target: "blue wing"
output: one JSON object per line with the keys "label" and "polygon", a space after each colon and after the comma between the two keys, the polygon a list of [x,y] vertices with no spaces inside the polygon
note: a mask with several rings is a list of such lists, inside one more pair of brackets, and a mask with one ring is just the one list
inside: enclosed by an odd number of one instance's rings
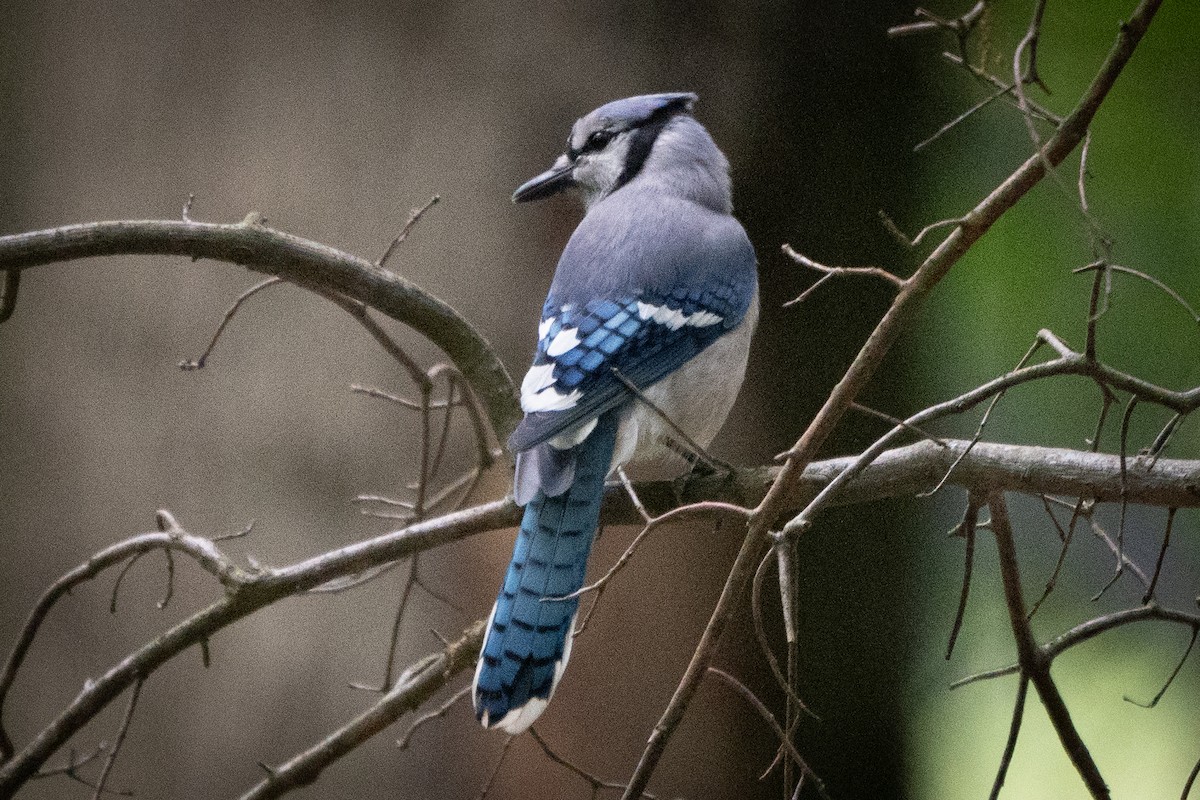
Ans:
{"label": "blue wing", "polygon": [[539,488],[552,497],[565,490],[574,476],[574,446],[587,434],[589,425],[606,411],[627,402],[633,394],[624,381],[644,389],[671,373],[741,322],[757,292],[756,254],[743,229],[731,215],[659,192],[627,186],[619,191],[646,194],[617,204],[617,195],[592,207],[573,234],[560,259],[542,315],[535,358],[522,384],[522,408],[527,414],[508,442],[517,456],[516,497],[524,504]]}
{"label": "blue wing", "polygon": [[680,288],[666,294],[651,291],[589,300],[581,306],[548,302],[543,312],[537,353],[522,386],[522,405],[527,414],[508,442],[514,451],[525,451],[597,416],[625,401],[632,393],[622,378],[642,389],[671,373],[741,321],[754,285],[745,286],[747,276],[735,274],[703,288]]}

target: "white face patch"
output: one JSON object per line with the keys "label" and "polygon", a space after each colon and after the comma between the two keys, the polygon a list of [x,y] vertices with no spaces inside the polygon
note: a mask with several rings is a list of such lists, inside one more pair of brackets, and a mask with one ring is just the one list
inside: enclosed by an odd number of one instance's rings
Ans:
{"label": "white face patch", "polygon": [[550,343],[546,351],[548,356],[552,357],[556,357],[572,349],[580,343],[577,328],[564,328],[558,333]]}
{"label": "white face patch", "polygon": [[527,413],[539,411],[561,411],[574,407],[583,394],[581,390],[577,389],[567,394],[563,394],[554,388],[555,380],[553,374],[555,364],[551,363],[531,367],[522,382],[521,397],[522,410]]}
{"label": "white face patch", "polygon": [[698,311],[692,314],[685,314],[679,310],[671,309],[665,306],[657,306],[639,301],[637,305],[639,318],[643,320],[650,320],[663,325],[671,330],[677,330],[686,325],[694,327],[707,327],[721,322],[724,318],[707,311]]}
{"label": "white face patch", "polygon": [[572,176],[583,191],[585,203],[589,208],[596,202],[608,195],[617,185],[626,164],[630,133],[626,131],[618,134],[604,149],[580,155],[576,161]]}

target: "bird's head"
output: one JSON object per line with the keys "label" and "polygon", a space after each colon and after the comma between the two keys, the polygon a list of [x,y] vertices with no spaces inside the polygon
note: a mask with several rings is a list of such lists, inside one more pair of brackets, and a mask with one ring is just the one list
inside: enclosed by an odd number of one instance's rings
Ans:
{"label": "bird's head", "polygon": [[[631,97],[607,103],[576,121],[567,140],[567,148],[550,169],[522,184],[513,194],[513,202],[538,200],[572,187],[580,189],[588,208],[636,178],[650,165],[669,171],[674,166],[686,167],[707,158],[718,173],[727,174],[727,164],[705,131],[689,114],[698,97],[691,93],[662,93]],[[682,135],[668,137],[661,136],[669,128]],[[674,154],[667,152],[672,147],[679,152]],[[684,120],[691,125],[680,125]]]}

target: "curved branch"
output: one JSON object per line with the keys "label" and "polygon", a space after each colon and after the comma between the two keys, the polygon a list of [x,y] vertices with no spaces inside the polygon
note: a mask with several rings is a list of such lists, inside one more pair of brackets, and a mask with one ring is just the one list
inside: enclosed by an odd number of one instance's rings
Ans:
{"label": "curved branch", "polygon": [[20,269],[83,258],[117,255],[178,255],[229,262],[281,278],[313,290],[338,293],[363,303],[413,328],[445,352],[477,393],[501,441],[506,438],[520,418],[514,382],[484,337],[452,307],[394,272],[346,252],[267,227],[255,213],[238,224],[224,224],[166,220],[114,221],[79,224],[0,237],[0,268],[15,276]]}
{"label": "curved branch", "polygon": [[[57,601],[71,592],[73,588],[113,566],[156,549],[175,550],[189,555],[206,571],[212,574],[224,585],[232,587],[243,582],[250,576],[230,561],[210,540],[176,531],[140,534],[105,548],[55,581],[43,594],[30,613],[13,648],[0,673],[0,716],[17,673],[44,620]],[[13,755],[14,748],[5,728],[0,723],[0,764]]]}

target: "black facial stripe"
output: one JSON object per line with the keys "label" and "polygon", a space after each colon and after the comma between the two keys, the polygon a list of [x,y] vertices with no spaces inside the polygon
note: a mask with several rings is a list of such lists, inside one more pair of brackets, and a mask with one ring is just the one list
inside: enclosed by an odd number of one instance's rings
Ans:
{"label": "black facial stripe", "polygon": [[[662,106],[635,127],[627,129],[633,131],[625,167],[614,189],[619,188],[633,178],[640,170],[649,154],[655,140],[668,121],[677,114],[687,111],[692,98],[685,97]],[[592,133],[580,148],[575,148],[572,143],[572,137],[568,136],[566,154],[572,163],[582,154],[602,150],[622,131],[613,129],[600,129]]]}
{"label": "black facial stripe", "polygon": [[654,143],[674,114],[672,113],[657,119],[653,118],[632,132],[628,145],[624,167],[615,184],[613,191],[619,189],[635,177],[642,169],[652,149]]}

